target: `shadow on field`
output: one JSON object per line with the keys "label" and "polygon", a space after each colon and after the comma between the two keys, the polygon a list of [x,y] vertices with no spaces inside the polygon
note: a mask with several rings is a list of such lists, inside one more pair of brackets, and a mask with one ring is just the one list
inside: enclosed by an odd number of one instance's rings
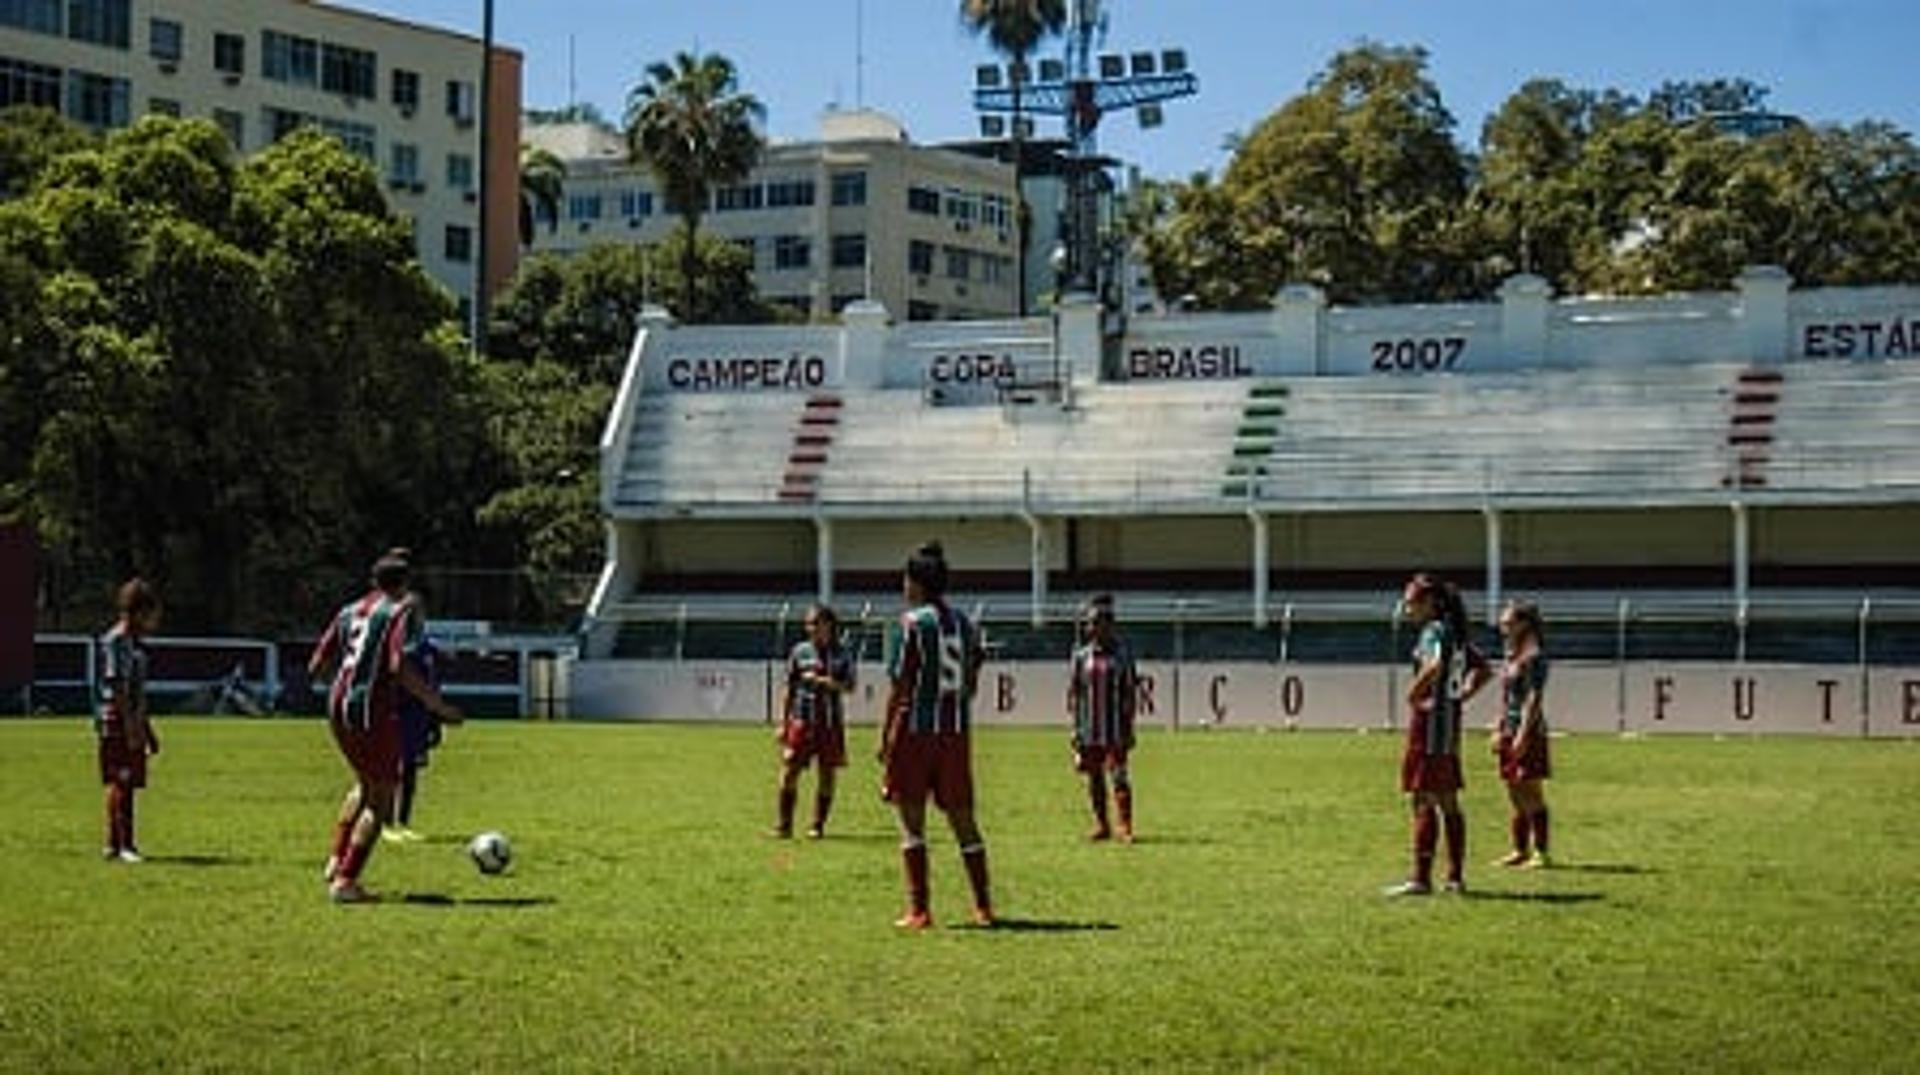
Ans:
{"label": "shadow on field", "polygon": [[553,905],[558,901],[551,896],[509,897],[455,897],[440,893],[407,893],[401,897],[400,902],[407,905],[443,908],[470,907],[520,909]]}
{"label": "shadow on field", "polygon": [[975,930],[997,932],[1024,932],[1047,933],[1093,932],[1115,931],[1121,928],[1117,924],[1103,921],[1083,921],[1005,918],[996,918],[991,927],[966,926],[961,928]]}
{"label": "shadow on field", "polygon": [[162,866],[175,866],[199,868],[241,866],[253,864],[257,861],[249,857],[211,854],[156,854],[143,856],[146,863]]}
{"label": "shadow on field", "polygon": [[1652,868],[1628,863],[1569,863],[1556,861],[1548,872],[1557,873],[1584,873],[1588,874],[1633,876],[1653,874],[1659,872]]}
{"label": "shadow on field", "polygon": [[1588,903],[1604,900],[1606,895],[1596,892],[1529,892],[1470,890],[1463,894],[1465,899],[1537,903],[1555,905]]}

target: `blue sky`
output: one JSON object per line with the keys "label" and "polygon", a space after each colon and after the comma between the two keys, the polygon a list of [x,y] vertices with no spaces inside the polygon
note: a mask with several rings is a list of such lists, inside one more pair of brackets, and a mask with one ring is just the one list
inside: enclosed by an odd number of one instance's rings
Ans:
{"label": "blue sky", "polygon": [[[1773,87],[1772,106],[1817,122],[1886,119],[1911,132],[1920,129],[1920,3],[1913,0],[1643,0],[1534,2],[1489,0],[1109,0],[1111,52],[1184,45],[1200,78],[1200,96],[1168,106],[1165,127],[1141,133],[1130,115],[1110,117],[1101,128],[1101,148],[1163,177],[1222,165],[1224,136],[1248,128],[1303,86],[1334,52],[1363,38],[1424,46],[1462,142],[1476,142],[1481,120],[1526,78],[1551,75],[1576,85],[1616,87],[1641,94],[1664,79],[1742,75]],[[969,97],[973,66],[991,57],[959,27],[955,0],[496,0],[497,35],[527,55],[525,98],[530,106],[556,106],[568,101],[570,39],[579,98],[617,116],[627,87],[647,62],[686,48],[721,52],[736,60],[747,88],[769,106],[769,131],[778,138],[810,138],[829,104],[853,105],[860,88],[866,104],[898,115],[919,142],[968,137],[977,129]],[[335,0],[347,4],[479,33],[481,0]],[[865,78],[856,79],[856,11],[864,9]]]}

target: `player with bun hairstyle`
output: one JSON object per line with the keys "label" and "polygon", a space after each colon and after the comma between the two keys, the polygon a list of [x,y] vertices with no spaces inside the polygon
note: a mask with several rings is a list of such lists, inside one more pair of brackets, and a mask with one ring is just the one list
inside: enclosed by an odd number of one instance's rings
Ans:
{"label": "player with bun hairstyle", "polygon": [[1463,891],[1467,825],[1457,797],[1464,784],[1459,756],[1462,705],[1491,675],[1471,645],[1466,607],[1455,588],[1423,572],[1410,579],[1402,594],[1401,615],[1421,628],[1413,653],[1414,673],[1406,694],[1410,714],[1407,743],[1402,762],[1401,788],[1410,795],[1413,817],[1413,872],[1408,880],[1387,890],[1390,896],[1426,895],[1432,891],[1432,866],[1443,825],[1448,851],[1447,891]]}
{"label": "player with bun hairstyle", "polygon": [[803,623],[806,637],[794,645],[787,659],[782,726],[777,740],[782,744],[782,763],[777,795],[777,821],[772,834],[780,838],[791,837],[800,774],[817,759],[818,771],[814,814],[808,837],[822,839],[834,796],[836,770],[846,764],[844,729],[844,696],[856,686],[854,658],[840,645],[837,615],[830,606],[818,602],[807,610]]}
{"label": "player with bun hairstyle", "polygon": [[160,741],[150,719],[146,692],[149,658],[145,641],[158,627],[162,607],[153,586],[138,576],[121,585],[116,596],[118,619],[100,639],[99,695],[96,725],[99,767],[105,791],[106,841],[102,854],[107,860],[133,864],[142,861],[135,840],[135,792],[146,786],[148,756],[160,753]]}
{"label": "player with bun hairstyle", "polygon": [[382,827],[390,821],[402,779],[402,732],[399,707],[402,692],[416,698],[442,723],[459,724],[464,718],[407,660],[424,633],[417,604],[409,589],[410,558],[405,549],[393,549],[382,555],[372,567],[373,590],[339,609],[314,650],[307,669],[310,679],[319,683],[330,667],[334,669],[328,699],[329,722],[338,748],[354,772],[356,782],[344,798],[335,828],[333,847],[324,872],[331,898],[338,903],[360,903],[374,898],[359,885],[359,877],[371,855]]}
{"label": "player with bun hairstyle", "polygon": [[993,924],[985,843],[974,816],[974,793],[970,757],[970,712],[985,654],[977,626],[946,602],[949,571],[941,545],[933,541],[918,548],[907,561],[902,584],[907,607],[891,637],[888,665],[891,684],[878,755],[885,768],[883,796],[895,806],[902,834],[902,856],[908,894],[908,910],[895,924],[907,930],[924,930],[932,924],[925,828],[925,805],[929,794],[946,815],[955,836],[972,890],[974,922],[985,927]]}
{"label": "player with bun hairstyle", "polygon": [[1513,809],[1510,825],[1513,850],[1500,864],[1512,867],[1527,866],[1538,868],[1549,866],[1548,814],[1542,782],[1551,776],[1549,742],[1543,703],[1548,671],[1541,614],[1537,605],[1523,601],[1510,601],[1500,615],[1499,626],[1505,644],[1501,675],[1504,707],[1494,734],[1493,748]]}

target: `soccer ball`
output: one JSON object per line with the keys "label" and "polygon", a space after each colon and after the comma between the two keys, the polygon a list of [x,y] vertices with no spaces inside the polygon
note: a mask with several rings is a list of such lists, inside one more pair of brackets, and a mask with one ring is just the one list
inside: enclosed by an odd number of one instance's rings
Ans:
{"label": "soccer ball", "polygon": [[507,868],[512,858],[512,851],[508,839],[500,832],[488,831],[476,835],[467,845],[467,853],[481,873],[489,875],[499,874]]}

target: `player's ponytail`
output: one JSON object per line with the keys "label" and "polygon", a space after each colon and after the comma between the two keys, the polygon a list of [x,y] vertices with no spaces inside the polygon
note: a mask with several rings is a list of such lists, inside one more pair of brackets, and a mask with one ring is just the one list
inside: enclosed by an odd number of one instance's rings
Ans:
{"label": "player's ponytail", "polygon": [[1440,602],[1439,607],[1441,616],[1445,623],[1449,632],[1458,644],[1468,644],[1471,639],[1471,629],[1465,601],[1457,587],[1448,581],[1439,585]]}

